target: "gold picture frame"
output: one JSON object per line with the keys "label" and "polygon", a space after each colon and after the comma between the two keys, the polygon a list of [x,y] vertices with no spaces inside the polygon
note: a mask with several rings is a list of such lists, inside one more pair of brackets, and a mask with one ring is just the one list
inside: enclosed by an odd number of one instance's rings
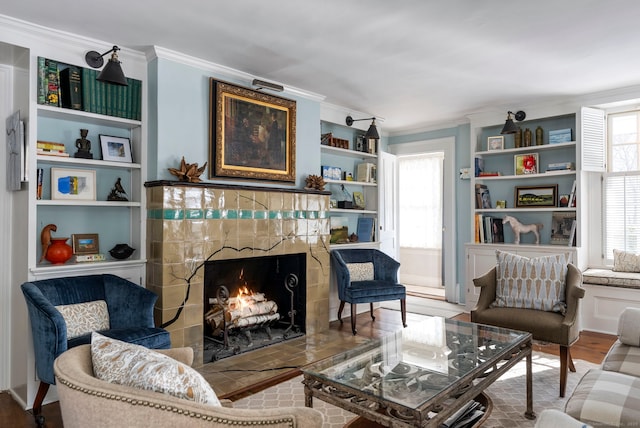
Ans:
{"label": "gold picture frame", "polygon": [[296,147],[296,102],[291,100],[242,87],[211,78],[210,83],[210,135],[209,164],[214,166],[209,169],[209,179],[222,177],[289,182],[294,183],[296,178],[295,171]]}
{"label": "gold picture frame", "polygon": [[72,234],[72,247],[74,255],[95,254],[99,253],[99,234]]}

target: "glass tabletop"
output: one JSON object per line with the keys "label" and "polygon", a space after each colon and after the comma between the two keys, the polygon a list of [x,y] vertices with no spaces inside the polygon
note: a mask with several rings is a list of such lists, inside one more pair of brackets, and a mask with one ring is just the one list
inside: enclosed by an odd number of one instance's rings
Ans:
{"label": "glass tabletop", "polygon": [[507,351],[529,340],[529,333],[437,317],[434,317],[378,339],[374,339],[353,349],[326,359],[303,368],[303,372],[338,385],[353,389],[412,408],[418,407],[474,371],[480,374],[502,360]]}

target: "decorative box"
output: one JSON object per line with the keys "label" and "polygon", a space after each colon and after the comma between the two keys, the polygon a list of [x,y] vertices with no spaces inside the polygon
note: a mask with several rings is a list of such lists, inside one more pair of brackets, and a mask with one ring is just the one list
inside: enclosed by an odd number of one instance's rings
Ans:
{"label": "decorative box", "polygon": [[555,130],[549,131],[549,144],[555,144],[567,142],[572,142],[572,131],[571,127],[566,129]]}
{"label": "decorative box", "polygon": [[341,180],[342,173],[341,168],[332,166],[322,165],[321,168],[322,174],[322,178],[326,180]]}

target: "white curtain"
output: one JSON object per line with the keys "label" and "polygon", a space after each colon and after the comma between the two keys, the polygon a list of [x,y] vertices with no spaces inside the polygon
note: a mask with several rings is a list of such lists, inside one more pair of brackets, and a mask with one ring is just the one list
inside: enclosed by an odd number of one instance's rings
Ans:
{"label": "white curtain", "polygon": [[399,239],[400,247],[442,249],[443,173],[444,152],[433,152],[424,154],[398,157],[399,181],[399,200],[401,224],[399,226]]}

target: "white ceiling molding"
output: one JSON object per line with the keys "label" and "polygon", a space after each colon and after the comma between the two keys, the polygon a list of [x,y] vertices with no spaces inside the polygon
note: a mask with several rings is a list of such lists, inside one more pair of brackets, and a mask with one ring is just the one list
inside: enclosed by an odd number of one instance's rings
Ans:
{"label": "white ceiling molding", "polygon": [[[149,62],[157,58],[165,59],[185,65],[203,70],[213,74],[226,76],[245,81],[247,86],[251,88],[251,82],[255,79],[269,81],[273,80],[258,76],[235,69],[211,62],[158,46],[152,46],[146,52],[147,61]],[[321,102],[326,98],[322,95],[283,84],[285,93],[316,101]],[[274,83],[282,84],[280,81]]]}

